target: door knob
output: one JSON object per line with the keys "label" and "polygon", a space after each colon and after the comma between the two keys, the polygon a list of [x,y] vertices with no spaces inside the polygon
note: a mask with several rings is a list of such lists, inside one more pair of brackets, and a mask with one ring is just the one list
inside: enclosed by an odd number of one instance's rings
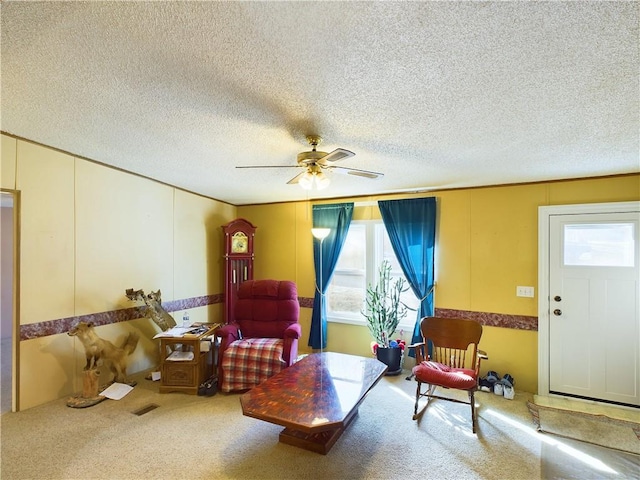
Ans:
{"label": "door knob", "polygon": [[559,302],[562,300],[560,296],[556,295],[554,298],[554,301]]}
{"label": "door knob", "polygon": [[556,309],[553,311],[554,315],[559,316],[563,315],[562,314],[561,310],[560,309]]}

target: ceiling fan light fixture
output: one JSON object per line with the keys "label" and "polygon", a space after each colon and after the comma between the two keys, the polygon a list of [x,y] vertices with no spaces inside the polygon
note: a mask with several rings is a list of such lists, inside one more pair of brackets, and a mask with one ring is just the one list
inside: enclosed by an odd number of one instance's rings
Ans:
{"label": "ceiling fan light fixture", "polygon": [[314,176],[312,172],[307,171],[299,178],[298,183],[303,189],[308,190],[312,189],[314,184]]}
{"label": "ceiling fan light fixture", "polygon": [[299,178],[298,183],[303,189],[308,190],[314,189],[321,190],[327,187],[330,183],[330,179],[323,172],[319,171],[310,170],[306,172]]}
{"label": "ceiling fan light fixture", "polygon": [[319,191],[329,186],[330,182],[330,180],[328,176],[327,176],[322,172],[320,172],[315,174],[315,179],[316,187]]}

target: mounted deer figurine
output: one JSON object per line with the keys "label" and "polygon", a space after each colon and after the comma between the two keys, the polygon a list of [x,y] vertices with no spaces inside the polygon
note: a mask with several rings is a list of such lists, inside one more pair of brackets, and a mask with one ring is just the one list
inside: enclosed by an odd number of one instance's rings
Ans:
{"label": "mounted deer figurine", "polygon": [[161,300],[161,293],[160,289],[156,292],[145,295],[143,290],[126,289],[126,296],[129,300],[136,301],[144,301],[147,308],[146,311],[146,315],[164,331],[168,330],[176,325],[176,323],[172,316],[162,307]]}

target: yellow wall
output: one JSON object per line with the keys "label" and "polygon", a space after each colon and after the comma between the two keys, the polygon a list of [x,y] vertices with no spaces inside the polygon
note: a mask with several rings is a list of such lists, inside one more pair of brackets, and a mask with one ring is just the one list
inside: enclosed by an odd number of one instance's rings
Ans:
{"label": "yellow wall", "polygon": [[[235,207],[2,134],[0,187],[21,191],[20,325],[25,325],[135,306],[124,297],[125,289],[162,290],[163,301],[223,293],[222,225],[239,216],[257,225],[255,277],[295,280],[301,297],[313,298],[314,288],[310,202]],[[537,207],[545,205],[640,200],[640,174],[620,177],[432,192],[438,199],[438,218],[436,264],[436,308],[537,316],[537,300],[515,297],[516,285],[537,286]],[[84,354],[82,346],[64,333],[20,342],[19,396],[21,409],[80,392]],[[482,367],[515,376],[517,389],[535,392],[537,385],[537,332],[485,326],[482,346],[491,358]],[[141,334],[141,342],[131,360],[130,372],[146,370],[157,362],[157,345],[150,339],[158,329],[148,318],[98,327],[98,334],[117,343],[131,330]],[[370,335],[365,327],[330,323],[327,350],[370,356]],[[191,309],[192,321],[221,321],[223,304]],[[303,332],[299,350],[307,353],[311,309],[301,309]],[[356,207],[354,219],[380,218],[376,207]],[[350,201],[374,201],[379,197],[346,199]],[[410,198],[410,195],[397,195],[387,198]]]}
{"label": "yellow wall", "polygon": [[[537,229],[538,207],[548,205],[640,200],[640,174],[619,177],[443,191],[429,194],[438,198],[435,305],[439,308],[517,315],[537,316],[537,298],[516,297],[516,285],[538,287],[537,268]],[[300,297],[314,297],[311,222],[311,202],[292,203],[238,207],[238,215],[257,225],[255,272],[257,278],[279,278],[297,281]],[[537,392],[537,332],[487,326],[480,346],[489,353],[489,361],[483,362],[482,371],[495,370],[500,374],[511,373],[516,380],[516,389]],[[334,323],[329,323],[327,350],[369,356],[371,338],[366,327]],[[299,350],[308,352],[310,309],[303,309],[303,336]],[[380,218],[376,207],[363,206],[355,208],[354,219]],[[393,197],[354,198],[347,201],[364,202],[380,199],[413,197],[397,195]]]}
{"label": "yellow wall", "polygon": [[74,160],[72,156],[25,142],[17,142],[17,189],[21,191],[21,244],[20,273],[23,281],[20,290],[21,324],[28,324],[56,318],[64,318],[74,315],[74,252],[75,248],[74,227]]}
{"label": "yellow wall", "polygon": [[[237,216],[235,207],[35,144],[2,135],[2,168],[4,189],[14,187],[4,180],[4,172],[17,172],[15,188],[21,192],[20,326],[139,306],[125,297],[126,288],[142,289],[147,293],[161,288],[163,302],[222,293],[222,260],[223,242],[221,226]],[[19,408],[24,409],[52,400],[82,391],[81,371],[84,366],[84,349],[79,341],[63,333],[20,341],[19,380]],[[100,336],[119,344],[129,331],[140,333],[140,343],[130,359],[128,370],[133,373],[153,368],[158,360],[157,344],[151,338],[160,329],[148,318],[96,327]],[[190,309],[191,321],[221,321],[222,304]],[[110,378],[107,368],[103,371],[104,382]]]}

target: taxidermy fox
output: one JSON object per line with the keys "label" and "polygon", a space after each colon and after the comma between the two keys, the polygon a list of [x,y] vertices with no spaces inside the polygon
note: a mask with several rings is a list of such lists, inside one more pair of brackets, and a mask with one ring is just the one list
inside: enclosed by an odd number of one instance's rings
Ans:
{"label": "taxidermy fox", "polygon": [[126,383],[126,369],[128,357],[135,349],[139,340],[139,336],[133,332],[130,333],[124,342],[122,347],[117,347],[109,341],[101,338],[96,334],[92,323],[81,322],[67,332],[69,336],[76,336],[82,343],[85,349],[86,363],[84,370],[96,368],[98,360],[102,359],[109,362],[110,368],[114,375],[114,381],[121,383]]}

